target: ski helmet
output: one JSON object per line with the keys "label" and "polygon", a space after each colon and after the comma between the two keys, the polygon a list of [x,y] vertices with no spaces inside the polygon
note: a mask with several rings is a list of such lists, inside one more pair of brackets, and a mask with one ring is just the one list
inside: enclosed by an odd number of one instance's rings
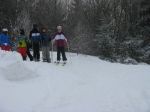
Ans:
{"label": "ski helmet", "polygon": [[7,28],[3,28],[2,31],[4,32],[8,32],[8,29]]}

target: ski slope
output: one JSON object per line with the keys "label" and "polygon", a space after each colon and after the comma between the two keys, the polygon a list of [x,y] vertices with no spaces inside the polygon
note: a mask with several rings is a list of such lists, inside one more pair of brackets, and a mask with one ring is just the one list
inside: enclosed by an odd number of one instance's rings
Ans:
{"label": "ski slope", "polygon": [[71,62],[70,60],[66,66],[37,62],[23,62],[19,54],[16,53],[0,51],[0,112],[150,112],[150,69],[149,65],[130,65],[116,64],[107,62],[100,60],[96,57],[88,56],[84,55],[68,54],[68,56],[71,56]]}

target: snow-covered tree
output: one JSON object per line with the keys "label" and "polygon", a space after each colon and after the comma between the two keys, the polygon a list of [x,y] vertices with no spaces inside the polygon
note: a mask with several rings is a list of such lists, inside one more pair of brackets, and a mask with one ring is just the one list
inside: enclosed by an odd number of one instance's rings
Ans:
{"label": "snow-covered tree", "polygon": [[17,0],[10,0],[12,1],[8,0],[1,0],[0,3],[0,18],[1,16],[0,23],[0,28],[4,27],[8,27],[10,29],[14,27],[17,16]]}

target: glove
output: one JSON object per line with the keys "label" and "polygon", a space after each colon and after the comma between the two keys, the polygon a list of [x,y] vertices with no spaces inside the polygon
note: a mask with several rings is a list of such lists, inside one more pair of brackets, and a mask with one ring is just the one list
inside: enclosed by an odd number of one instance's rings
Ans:
{"label": "glove", "polygon": [[8,44],[9,43],[4,43],[4,46],[7,46]]}

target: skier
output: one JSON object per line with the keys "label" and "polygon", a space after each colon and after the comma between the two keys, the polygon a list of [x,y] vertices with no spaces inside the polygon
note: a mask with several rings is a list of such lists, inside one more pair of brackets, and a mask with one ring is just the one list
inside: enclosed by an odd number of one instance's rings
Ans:
{"label": "skier", "polygon": [[67,44],[67,40],[62,30],[62,26],[57,26],[57,32],[54,37],[53,42],[56,46],[57,48],[57,64],[59,64],[61,59],[60,55],[62,54],[63,61],[63,65],[64,63],[65,65],[67,60],[65,52],[65,48]]}
{"label": "skier", "polygon": [[11,51],[11,45],[10,36],[8,36],[8,29],[7,28],[3,28],[2,30],[2,34],[0,34],[0,45],[1,49],[7,51]]}
{"label": "skier", "polygon": [[33,55],[34,61],[40,61],[40,47],[41,37],[40,32],[39,32],[36,24],[34,24],[33,27],[32,31],[30,32],[30,36],[29,36],[31,40],[33,49]]}
{"label": "skier", "polygon": [[20,34],[17,39],[17,48],[18,46],[17,50],[21,55],[23,60],[25,61],[27,57],[27,43],[26,45],[27,37],[26,38],[25,33],[23,29],[20,29]]}
{"label": "skier", "polygon": [[42,52],[43,56],[42,59],[43,57],[43,62],[47,62],[50,63],[51,62],[50,57],[50,51],[49,53],[50,44],[51,40],[47,33],[47,29],[45,28],[43,28],[41,32],[42,46]]}

